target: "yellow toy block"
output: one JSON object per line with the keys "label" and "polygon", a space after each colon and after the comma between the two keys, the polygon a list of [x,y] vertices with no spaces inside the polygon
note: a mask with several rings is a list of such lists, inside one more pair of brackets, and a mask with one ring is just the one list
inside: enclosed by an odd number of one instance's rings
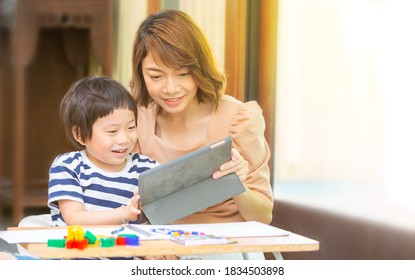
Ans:
{"label": "yellow toy block", "polygon": [[84,239],[85,231],[83,227],[81,226],[70,226],[68,227],[68,231],[67,240],[83,241],[82,240]]}

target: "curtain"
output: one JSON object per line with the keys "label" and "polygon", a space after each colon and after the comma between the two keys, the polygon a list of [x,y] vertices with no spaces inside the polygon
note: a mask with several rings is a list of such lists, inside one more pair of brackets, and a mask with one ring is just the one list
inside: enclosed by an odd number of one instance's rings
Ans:
{"label": "curtain", "polygon": [[392,193],[404,191],[414,193],[414,151],[415,139],[412,122],[415,118],[414,98],[415,94],[414,86],[415,44],[412,34],[415,21],[412,16],[415,4],[411,1],[397,0],[374,1],[370,0],[279,0],[277,72],[277,90],[275,175],[277,182],[354,182],[384,186]]}
{"label": "curtain", "polygon": [[147,16],[147,1],[125,0],[113,0],[113,20],[114,24],[113,41],[113,78],[114,78],[128,88],[131,79],[132,71],[132,67],[131,63],[132,57],[132,47],[135,34],[139,25]]}

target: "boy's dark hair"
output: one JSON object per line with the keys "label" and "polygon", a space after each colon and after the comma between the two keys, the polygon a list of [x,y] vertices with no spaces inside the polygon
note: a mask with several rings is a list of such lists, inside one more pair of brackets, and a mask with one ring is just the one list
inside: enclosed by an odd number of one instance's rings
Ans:
{"label": "boy's dark hair", "polygon": [[94,76],[81,79],[72,84],[72,85],[62,100],[60,108],[60,115],[69,141],[78,149],[83,149],[84,146],[77,142],[73,134],[73,128],[75,128],[77,135],[84,141],[92,138],[92,129],[93,125],[97,119],[104,117],[110,114],[116,109],[127,109],[133,111],[137,123],[137,106],[133,98],[124,86],[109,77],[102,77]]}

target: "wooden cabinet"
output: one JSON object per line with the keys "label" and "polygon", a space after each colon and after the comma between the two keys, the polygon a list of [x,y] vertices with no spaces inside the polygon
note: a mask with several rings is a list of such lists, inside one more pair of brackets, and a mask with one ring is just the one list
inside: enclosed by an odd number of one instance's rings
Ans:
{"label": "wooden cabinet", "polygon": [[46,207],[47,201],[48,170],[53,159],[59,154],[73,149],[65,137],[59,115],[60,101],[72,82],[99,69],[99,74],[111,76],[112,64],[112,0],[18,0],[12,1],[0,0],[1,9],[0,32],[0,61],[2,78],[0,78],[1,95],[0,112],[1,153],[0,160],[0,194],[1,206],[10,205],[13,213],[13,224],[17,224],[24,216],[26,208],[39,207]]}

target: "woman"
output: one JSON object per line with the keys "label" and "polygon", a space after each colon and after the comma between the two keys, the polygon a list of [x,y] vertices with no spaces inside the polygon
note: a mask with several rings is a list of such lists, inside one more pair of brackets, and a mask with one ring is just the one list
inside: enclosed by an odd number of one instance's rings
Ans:
{"label": "woman", "polygon": [[269,179],[268,161],[270,157],[270,151],[264,136],[265,125],[261,110],[256,102],[243,103],[225,94],[225,76],[217,68],[209,43],[200,29],[187,14],[176,10],[168,10],[149,16],[140,26],[135,37],[133,53],[133,66],[132,93],[138,105],[138,140],[137,151],[163,163],[230,136],[233,138],[232,160],[222,166],[220,171],[213,174],[214,179],[234,171],[239,175],[245,186],[246,191],[226,201],[179,220],[174,223],[211,223],[248,221],[271,222],[273,202]]}

